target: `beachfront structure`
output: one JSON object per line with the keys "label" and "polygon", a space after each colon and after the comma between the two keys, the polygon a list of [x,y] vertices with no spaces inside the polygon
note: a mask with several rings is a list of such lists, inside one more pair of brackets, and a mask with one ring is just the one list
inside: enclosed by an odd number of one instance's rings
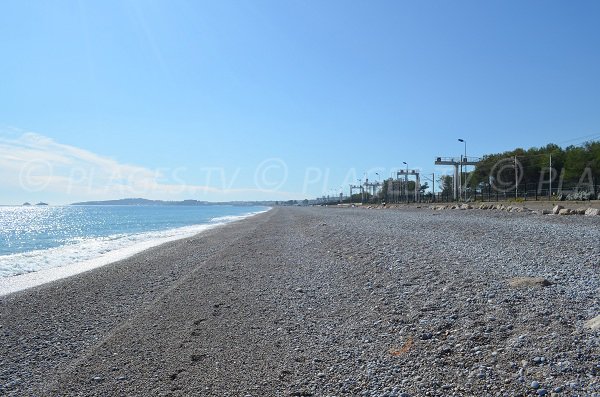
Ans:
{"label": "beachfront structure", "polygon": [[[457,201],[460,197],[463,190],[462,183],[459,183],[461,172],[459,174],[459,165],[461,168],[471,165],[475,166],[479,163],[480,159],[475,157],[470,157],[468,158],[462,154],[460,158],[450,157],[436,157],[435,165],[450,165],[454,167],[453,188],[453,199]],[[466,190],[466,179],[464,182],[464,190]]]}
{"label": "beachfront structure", "polygon": [[408,202],[409,191],[408,193],[408,176],[415,176],[415,181],[414,198],[415,202],[420,202],[420,174],[418,170],[411,170],[405,169],[407,170],[399,170],[397,173],[397,178],[399,181],[401,176],[404,176],[405,184],[404,183],[406,191],[405,194]]}

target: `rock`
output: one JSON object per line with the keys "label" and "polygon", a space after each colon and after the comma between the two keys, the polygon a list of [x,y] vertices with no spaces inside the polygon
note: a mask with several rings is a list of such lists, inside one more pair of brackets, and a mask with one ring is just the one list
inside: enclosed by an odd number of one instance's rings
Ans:
{"label": "rock", "polygon": [[558,213],[560,215],[569,215],[573,214],[572,210],[565,208],[561,209],[560,209]]}
{"label": "rock", "polygon": [[537,390],[537,394],[540,396],[546,396],[548,394],[547,390],[542,388]]}
{"label": "rock", "polygon": [[564,207],[560,205],[557,205],[553,207],[552,214],[556,214],[555,215],[559,214],[559,213],[563,208],[564,210]]}
{"label": "rock", "polygon": [[534,389],[538,389],[540,386],[539,382],[535,381],[532,381],[530,386]]}
{"label": "rock", "polygon": [[508,282],[511,287],[519,288],[526,287],[546,287],[552,285],[552,282],[544,278],[538,277],[516,277],[511,279]]}
{"label": "rock", "polygon": [[541,209],[541,214],[543,215],[547,215],[552,213],[552,211],[547,209],[543,209],[542,211]]}
{"label": "rock", "polygon": [[599,315],[594,318],[589,320],[584,323],[584,327],[591,330],[596,330],[600,329],[600,315]]}
{"label": "rock", "polygon": [[295,292],[300,293],[304,293],[304,292],[303,288],[298,287],[298,288],[295,289]]}
{"label": "rock", "polygon": [[596,208],[587,208],[589,209],[585,210],[584,215],[589,216],[599,216],[600,214],[600,209]]}

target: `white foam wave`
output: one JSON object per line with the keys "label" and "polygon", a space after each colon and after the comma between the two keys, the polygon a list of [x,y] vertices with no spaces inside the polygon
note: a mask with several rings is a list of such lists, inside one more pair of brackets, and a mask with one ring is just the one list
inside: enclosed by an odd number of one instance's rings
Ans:
{"label": "white foam wave", "polygon": [[249,217],[268,210],[236,216],[227,216],[212,219],[209,224],[194,225],[167,230],[126,235],[126,234],[87,239],[77,238],[69,244],[59,247],[22,253],[0,256],[0,296],[42,284],[96,268],[128,257],[147,249],[167,242],[189,237],[220,225]]}
{"label": "white foam wave", "polygon": [[267,210],[263,210],[249,213],[241,215],[233,215],[217,217],[211,219],[211,223],[226,223],[239,220],[255,215],[268,211],[268,208]]}

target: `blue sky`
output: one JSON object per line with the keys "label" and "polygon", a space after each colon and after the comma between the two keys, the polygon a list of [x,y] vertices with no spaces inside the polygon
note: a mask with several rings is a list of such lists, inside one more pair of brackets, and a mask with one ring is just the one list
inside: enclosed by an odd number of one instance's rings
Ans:
{"label": "blue sky", "polygon": [[468,155],[478,155],[554,142],[565,146],[600,137],[600,3],[596,1],[179,1],[8,1],[2,2],[0,16],[0,204],[19,204],[24,201],[47,201],[58,204],[82,200],[133,197],[216,200],[309,198],[337,192],[368,172],[370,178],[383,177],[407,163],[425,173],[449,171],[433,165],[435,156],[459,156],[464,149],[456,138],[466,138]]}

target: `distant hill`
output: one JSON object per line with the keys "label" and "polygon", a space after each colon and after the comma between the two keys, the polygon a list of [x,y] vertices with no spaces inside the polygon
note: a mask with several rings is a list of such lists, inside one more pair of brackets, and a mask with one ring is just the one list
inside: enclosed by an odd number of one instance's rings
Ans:
{"label": "distant hill", "polygon": [[100,201],[96,201],[78,202],[70,205],[116,205],[139,206],[160,206],[164,205],[187,206],[196,206],[211,205],[211,203],[204,201],[192,200],[174,201],[152,200],[140,198],[129,198],[125,199],[111,200]]}

